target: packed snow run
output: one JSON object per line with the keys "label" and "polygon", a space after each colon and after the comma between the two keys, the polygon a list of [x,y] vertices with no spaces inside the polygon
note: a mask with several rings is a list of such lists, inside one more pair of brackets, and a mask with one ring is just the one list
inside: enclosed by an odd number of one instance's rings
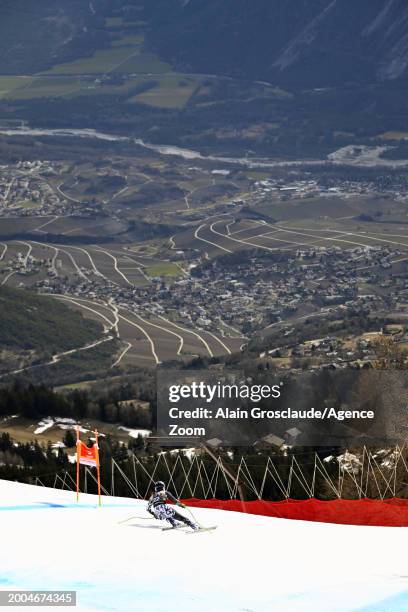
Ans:
{"label": "packed snow run", "polygon": [[73,492],[0,481],[1,546],[0,589],[48,589],[77,590],[77,610],[136,610],[154,612],[269,612],[342,612],[355,611],[390,612],[408,609],[408,583],[406,559],[408,532],[406,528],[360,527],[293,521],[215,510],[191,509],[201,525],[218,525],[216,531],[192,533],[186,529],[163,531],[163,522],[148,518],[145,501],[122,498],[104,497],[99,508],[96,496],[81,494],[78,504]]}

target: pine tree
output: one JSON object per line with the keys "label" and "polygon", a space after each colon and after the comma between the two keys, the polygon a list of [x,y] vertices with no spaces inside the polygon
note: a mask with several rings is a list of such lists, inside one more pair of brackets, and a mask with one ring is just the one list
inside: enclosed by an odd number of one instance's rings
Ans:
{"label": "pine tree", "polygon": [[75,446],[76,442],[76,437],[72,429],[67,429],[64,435],[63,440],[64,443],[67,448],[71,448]]}

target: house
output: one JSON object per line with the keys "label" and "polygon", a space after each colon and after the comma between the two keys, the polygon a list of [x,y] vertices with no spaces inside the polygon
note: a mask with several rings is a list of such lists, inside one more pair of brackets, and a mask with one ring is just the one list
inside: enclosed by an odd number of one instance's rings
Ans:
{"label": "house", "polygon": [[301,435],[302,431],[295,427],[288,429],[285,433],[285,439],[287,444],[292,445],[296,442],[297,438]]}
{"label": "house", "polygon": [[255,443],[256,446],[264,448],[271,447],[276,448],[274,449],[280,450],[285,444],[285,440],[282,438],[273,434],[268,434],[270,435],[265,436]]}

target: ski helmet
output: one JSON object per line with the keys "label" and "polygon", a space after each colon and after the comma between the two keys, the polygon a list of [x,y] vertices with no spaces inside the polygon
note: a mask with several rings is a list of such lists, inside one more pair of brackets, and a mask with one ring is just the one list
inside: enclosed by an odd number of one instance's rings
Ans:
{"label": "ski helmet", "polygon": [[162,481],[157,481],[154,485],[155,492],[163,491],[165,488],[165,483]]}

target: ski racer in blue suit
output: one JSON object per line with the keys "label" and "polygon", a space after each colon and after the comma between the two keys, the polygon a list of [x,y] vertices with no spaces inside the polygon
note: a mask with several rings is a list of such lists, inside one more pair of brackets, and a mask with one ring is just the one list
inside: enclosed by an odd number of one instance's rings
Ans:
{"label": "ski racer in blue suit", "polygon": [[159,520],[167,520],[174,529],[184,524],[194,530],[198,530],[199,526],[186,517],[181,514],[171,506],[165,503],[167,500],[171,500],[175,504],[181,507],[186,507],[167,490],[163,481],[159,481],[154,484],[154,492],[151,496],[148,502],[147,511]]}

